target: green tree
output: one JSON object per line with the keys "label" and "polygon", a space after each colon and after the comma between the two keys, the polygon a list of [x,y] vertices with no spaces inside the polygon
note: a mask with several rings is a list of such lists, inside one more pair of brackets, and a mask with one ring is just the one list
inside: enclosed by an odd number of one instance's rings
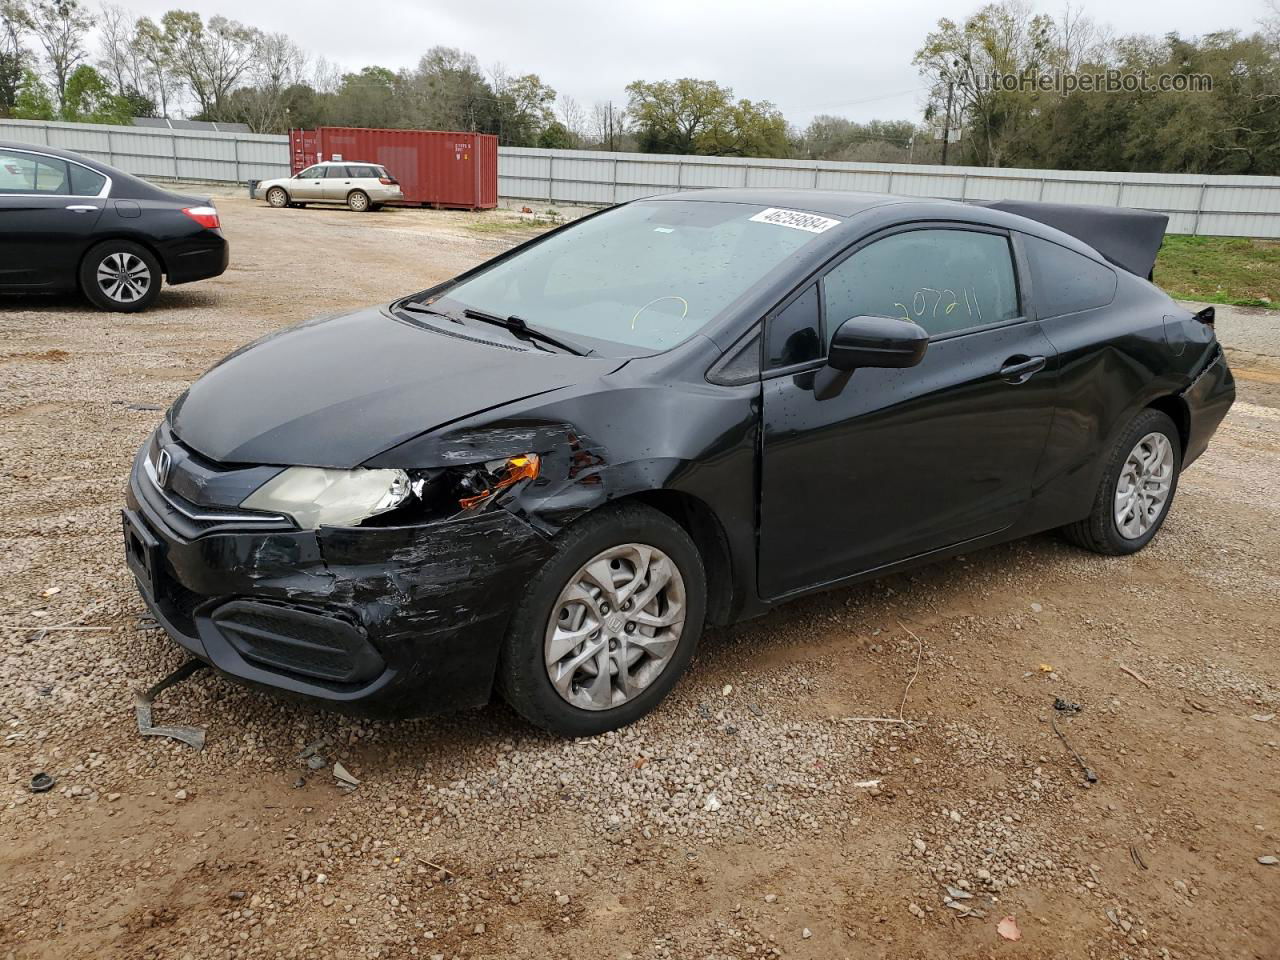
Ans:
{"label": "green tree", "polygon": [[115,93],[110,82],[92,66],[82,65],[76,68],[68,78],[64,103],[60,111],[61,118],[68,121],[114,124],[130,124],[132,119],[132,105],[128,99]]}
{"label": "green tree", "polygon": [[787,126],[782,115],[773,104],[764,101],[736,100],[732,90],[711,81],[682,78],[674,81],[636,81],[627,86],[629,101],[627,113],[634,127],[639,147],[645,152],[690,154],[748,156],[787,156],[790,151]]}
{"label": "green tree", "polygon": [[12,115],[25,71],[33,65],[31,55],[25,44],[25,39],[31,28],[31,20],[26,0],[0,0],[0,117]]}
{"label": "green tree", "polygon": [[561,121],[552,121],[546,125],[538,136],[536,145],[541,148],[552,149],[571,149],[574,145],[574,138],[568,128]]}
{"label": "green tree", "polygon": [[26,69],[17,90],[12,116],[19,119],[52,120],[56,118],[57,110],[50,89],[33,69]]}
{"label": "green tree", "polygon": [[542,131],[555,122],[553,109],[556,99],[556,91],[544,83],[536,73],[510,77],[498,69],[493,86],[495,97],[492,123],[496,123],[496,131],[502,143],[519,146],[530,146],[537,143]]}
{"label": "green tree", "polygon": [[644,152],[686,154],[700,153],[699,142],[718,117],[726,112],[732,99],[732,92],[713,81],[682,78],[674,81],[634,82],[626,87],[629,98],[628,114],[635,128],[640,149]]}
{"label": "green tree", "polygon": [[335,124],[377,127],[392,127],[401,126],[402,109],[395,96],[399,81],[396,73],[384,67],[366,66],[356,73],[343,74],[338,89],[327,109],[328,121]]}
{"label": "green tree", "polygon": [[[1052,64],[1054,22],[1050,17],[1032,14],[1027,0],[1004,0],[984,6],[960,25],[947,17],[939,21],[937,29],[929,33],[913,61],[933,90],[925,118],[953,129],[959,120],[967,130],[966,144],[971,162],[989,166],[1004,166],[1020,146],[1019,141],[1031,126],[1038,93],[1025,89],[1006,90],[990,81],[994,74],[1017,77],[1034,76]],[[954,110],[948,123],[938,119],[937,114],[945,112],[949,102]]]}

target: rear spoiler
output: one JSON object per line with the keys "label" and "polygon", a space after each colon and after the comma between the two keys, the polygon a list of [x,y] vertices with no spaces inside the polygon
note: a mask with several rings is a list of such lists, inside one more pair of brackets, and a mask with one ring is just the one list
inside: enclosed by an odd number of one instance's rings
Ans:
{"label": "rear spoiler", "polygon": [[1151,279],[1157,253],[1161,245],[1169,218],[1165,214],[1129,208],[1007,200],[977,201],[980,205],[1021,216],[1045,224],[1077,238],[1092,247],[1111,263],[1140,277]]}

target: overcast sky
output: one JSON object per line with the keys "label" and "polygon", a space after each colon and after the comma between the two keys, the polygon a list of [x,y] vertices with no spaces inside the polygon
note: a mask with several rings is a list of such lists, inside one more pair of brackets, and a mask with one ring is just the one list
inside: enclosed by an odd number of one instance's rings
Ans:
{"label": "overcast sky", "polygon": [[[434,45],[456,46],[475,54],[486,69],[500,62],[512,73],[537,73],[560,93],[573,95],[586,109],[595,101],[626,102],[625,85],[635,79],[656,80],[689,76],[729,85],[739,97],[772,100],[791,122],[802,126],[817,113],[838,113],[856,120],[916,118],[923,103],[920,79],[911,64],[912,55],[941,16],[962,19],[981,3],[932,0],[666,0],[625,3],[608,0],[379,0],[366,3],[337,0],[119,0],[125,7],[156,17],[172,6],[199,11],[205,18],[218,13],[270,32],[285,32],[314,56],[321,55],[350,71],[371,63],[397,68],[412,66],[424,51]],[[1265,12],[1264,0],[1132,0],[1104,3],[1084,2],[1085,12],[1119,32],[1199,34],[1226,28],[1252,29]],[[1041,12],[1061,13],[1062,2],[1039,2]]]}

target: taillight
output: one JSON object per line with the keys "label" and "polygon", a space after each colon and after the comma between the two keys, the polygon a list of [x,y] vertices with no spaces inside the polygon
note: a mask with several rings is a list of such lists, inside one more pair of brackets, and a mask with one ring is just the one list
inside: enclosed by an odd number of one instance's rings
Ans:
{"label": "taillight", "polygon": [[396,179],[387,177],[382,177],[378,179],[381,185],[398,185],[398,181]]}
{"label": "taillight", "polygon": [[187,216],[204,227],[210,229],[218,229],[220,225],[219,217],[215,208],[211,206],[197,206],[195,207],[183,208],[182,212]]}

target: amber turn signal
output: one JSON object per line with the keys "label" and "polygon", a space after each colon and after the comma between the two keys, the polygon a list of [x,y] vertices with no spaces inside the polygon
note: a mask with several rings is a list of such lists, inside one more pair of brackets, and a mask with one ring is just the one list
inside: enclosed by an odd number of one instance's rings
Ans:
{"label": "amber turn signal", "polygon": [[495,471],[495,481],[491,487],[483,493],[460,499],[458,504],[462,510],[469,510],[488,501],[504,490],[523,480],[537,478],[540,467],[540,458],[535,453],[508,458],[504,466]]}

